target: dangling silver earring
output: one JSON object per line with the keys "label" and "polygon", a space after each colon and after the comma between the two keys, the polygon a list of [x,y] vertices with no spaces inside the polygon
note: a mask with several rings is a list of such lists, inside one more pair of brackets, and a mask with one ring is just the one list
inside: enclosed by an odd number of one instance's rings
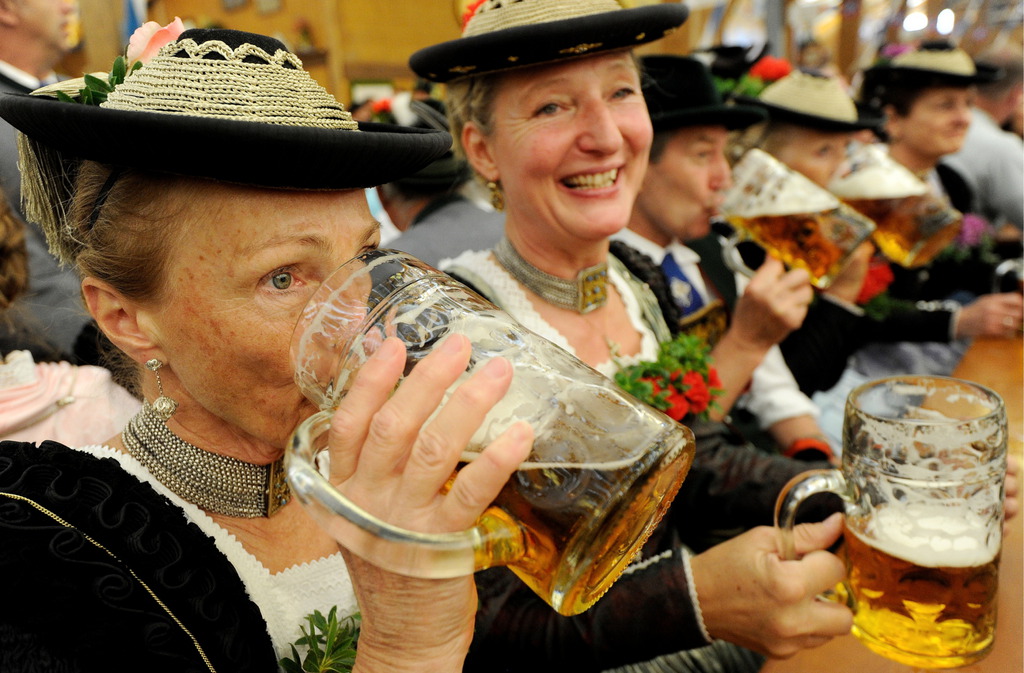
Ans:
{"label": "dangling silver earring", "polygon": [[161,360],[153,358],[147,361],[144,366],[155,373],[159,392],[159,396],[151,405],[156,415],[162,420],[166,422],[175,412],[178,406],[178,402],[164,395],[161,378],[158,371],[164,364]]}

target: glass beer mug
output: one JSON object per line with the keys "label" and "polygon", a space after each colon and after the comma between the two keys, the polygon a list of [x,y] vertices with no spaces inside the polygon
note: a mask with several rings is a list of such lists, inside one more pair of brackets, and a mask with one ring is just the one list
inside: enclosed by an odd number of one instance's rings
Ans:
{"label": "glass beer mug", "polygon": [[784,558],[794,558],[792,532],[797,506],[812,493],[833,492],[845,499],[846,528],[844,533],[847,578],[833,597],[846,601],[854,611],[853,634],[876,653],[908,665],[929,668],[958,668],[983,658],[992,647],[995,629],[998,568],[1001,545],[1007,442],[1004,402],[995,392],[974,383],[944,377],[900,376],[866,383],[850,392],[845,412],[842,469],[817,470],[793,479],[781,492],[776,512]]}
{"label": "glass beer mug", "polygon": [[852,149],[849,156],[849,169],[830,183],[829,190],[854,209],[873,220],[877,226],[872,238],[882,254],[895,263],[908,268],[926,265],[958,235],[964,217],[944,199],[932,194],[926,184],[905,167],[890,157],[883,147],[877,144],[859,144]]}
{"label": "glass beer mug", "polygon": [[732,169],[733,185],[727,193],[721,208],[725,218],[737,232],[727,243],[724,250],[724,259],[733,270],[750,276],[754,273],[743,262],[735,246],[743,240],[753,240],[788,267],[806,269],[810,275],[812,284],[822,289],[827,288],[843,269],[849,256],[876,228],[871,220],[840,202],[838,198],[761,150],[755,148],[747,151]]}
{"label": "glass beer mug", "polygon": [[[322,409],[295,429],[286,456],[286,472],[293,491],[323,528],[350,550],[391,571],[418,577],[451,577],[505,564],[562,615],[578,614],[598,600],[633,559],[670,504],[694,459],[693,432],[623,392],[611,381],[560,348],[522,327],[505,313],[452,278],[404,253],[377,249],[354,258],[334,272],[312,296],[297,325],[291,346],[298,386]],[[492,409],[462,455],[468,462],[516,420],[528,420],[535,430],[533,450],[472,530],[433,536],[399,529],[373,517],[339,493],[317,467],[318,454],[325,449],[331,415],[359,369],[389,335],[400,337],[407,349],[406,373],[453,332],[467,335],[472,345],[471,365],[449,392],[489,358],[503,356],[513,365],[513,383],[504,398]]]}

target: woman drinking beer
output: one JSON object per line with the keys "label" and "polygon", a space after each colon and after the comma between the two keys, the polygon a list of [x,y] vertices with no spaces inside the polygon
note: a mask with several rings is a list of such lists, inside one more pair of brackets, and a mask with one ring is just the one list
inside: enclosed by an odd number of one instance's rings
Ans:
{"label": "woman drinking beer", "polygon": [[[870,342],[943,342],[983,335],[1005,336],[1008,332],[1007,321],[1020,325],[1021,297],[1011,294],[985,296],[963,307],[948,304],[916,305],[909,303],[882,319],[865,316],[853,305],[861,290],[873,248],[868,242],[852,258],[847,272],[821,296],[818,308],[780,345],[791,369],[805,391],[827,390],[837,384],[850,356]],[[757,97],[743,102],[760,106],[770,115],[767,123],[750,129],[734,140],[733,151],[737,156],[755,145],[825,189],[846,166],[847,148],[862,131],[876,127],[881,120],[864,116],[837,80],[796,71],[768,87]],[[891,371],[872,368],[871,375],[913,372],[913,363],[901,367],[890,362]],[[848,386],[836,397],[840,406]],[[849,383],[860,379],[851,373]],[[949,363],[951,356],[940,360]],[[928,346],[933,352],[938,346]]]}
{"label": "woman drinking beer", "polygon": [[[678,3],[623,10],[615,0],[488,2],[474,3],[461,38],[419,51],[410,62],[420,76],[448,83],[448,106],[453,132],[466,156],[506,211],[506,237],[494,250],[468,253],[448,267],[524,323],[610,374],[618,362],[654,359],[668,332],[654,296],[609,253],[609,236],[626,226],[646,167],[653,130],[641,91],[641,75],[629,49],[673,30],[686,16]],[[691,558],[679,543],[676,527],[663,525],[645,548],[644,560],[631,567],[591,610],[571,618],[556,615],[504,568],[477,574],[481,602],[475,641],[466,665],[473,670],[540,668],[591,671],[644,662],[688,647],[695,650],[673,660],[690,670],[757,670],[762,658],[721,642],[705,649],[711,638],[728,640],[770,655],[784,656],[847,631],[851,617],[843,607],[815,602],[814,597],[842,572],[838,559],[823,550],[835,532],[833,519],[812,528],[804,546],[809,555],[792,567],[775,556],[773,530],[762,526]],[[779,480],[806,468],[792,461],[757,460],[753,448],[717,445],[710,452],[732,453],[732,472],[707,473],[703,484],[692,470],[682,488],[716,488],[727,483]],[[678,497],[669,517],[679,527],[723,514],[710,508],[700,513],[680,509]],[[765,591],[761,587],[785,585],[786,592]],[[788,634],[783,623],[801,625]]]}
{"label": "woman drinking beer", "polygon": [[[24,134],[22,161],[31,216],[47,224],[50,247],[81,272],[85,304],[116,350],[123,380],[146,400],[121,433],[94,445],[71,448],[55,443],[0,442],[0,568],[9,579],[0,620],[0,670],[278,671],[281,657],[306,656],[303,634],[315,612],[338,617],[340,629],[354,612],[363,616],[355,671],[460,671],[471,634],[476,591],[470,579],[416,580],[385,572],[341,549],[282,485],[281,464],[291,428],[318,409],[296,387],[289,352],[291,331],[308,296],[335,267],[379,240],[362,188],[414,173],[450,147],[448,134],[403,132],[388,126],[357,126],[344,108],[310,78],[284,44],[262,35],[210,29],[163,36],[168,46],[107,93],[104,107],[39,95],[11,95],[0,98],[0,115]],[[512,367],[496,359],[441,406],[442,392],[464,372],[471,352],[468,340],[455,338],[447,349],[425,359],[392,396],[406,359],[400,341],[385,343],[337,410],[330,437],[334,481],[364,507],[392,523],[427,532],[461,531],[479,516],[529,450],[530,430],[521,426],[487,448],[488,457],[459,472],[447,496],[439,495],[485,411],[508,389]],[[73,628],[54,627],[54,605],[63,617]]]}

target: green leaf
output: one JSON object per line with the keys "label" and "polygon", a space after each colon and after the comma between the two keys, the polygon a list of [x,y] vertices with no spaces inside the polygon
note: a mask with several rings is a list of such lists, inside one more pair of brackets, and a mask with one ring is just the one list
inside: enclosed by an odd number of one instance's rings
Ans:
{"label": "green leaf", "polygon": [[69,95],[61,91],[56,91],[56,98],[62,102],[71,103],[76,103],[77,101],[69,96]]}
{"label": "green leaf", "polygon": [[91,90],[101,92],[111,92],[113,89],[108,83],[90,74],[84,75],[84,80],[87,86]]}
{"label": "green leaf", "polygon": [[123,82],[127,72],[125,60],[123,56],[119,56],[114,60],[108,80],[112,87]]}

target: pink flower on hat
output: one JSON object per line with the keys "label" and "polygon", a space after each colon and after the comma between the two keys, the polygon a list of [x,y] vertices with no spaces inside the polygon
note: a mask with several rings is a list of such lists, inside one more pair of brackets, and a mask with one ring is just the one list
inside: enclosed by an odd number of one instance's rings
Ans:
{"label": "pink flower on hat", "polygon": [[126,56],[129,65],[135,62],[146,63],[164,46],[176,40],[185,28],[180,18],[176,17],[174,21],[165,26],[160,26],[157,22],[151,21],[144,24],[135,31],[129,41]]}

